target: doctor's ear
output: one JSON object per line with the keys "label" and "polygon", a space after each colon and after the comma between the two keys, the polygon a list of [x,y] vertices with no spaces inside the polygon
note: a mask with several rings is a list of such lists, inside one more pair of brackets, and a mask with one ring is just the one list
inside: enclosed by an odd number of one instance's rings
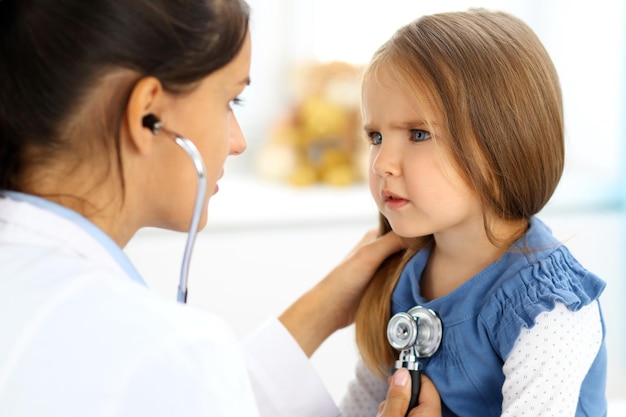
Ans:
{"label": "doctor's ear", "polygon": [[128,145],[141,153],[149,153],[154,141],[154,135],[158,134],[163,125],[159,118],[154,115],[160,114],[164,109],[166,98],[161,82],[156,77],[144,77],[136,83],[130,95],[124,116],[124,124],[127,130],[128,138]]}

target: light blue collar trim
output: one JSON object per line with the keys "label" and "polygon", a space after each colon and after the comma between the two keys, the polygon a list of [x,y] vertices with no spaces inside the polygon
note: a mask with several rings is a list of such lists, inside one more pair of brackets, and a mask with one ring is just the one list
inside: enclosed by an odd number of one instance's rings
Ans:
{"label": "light blue collar trim", "polygon": [[142,277],[132,264],[124,252],[109,236],[87,219],[78,213],[68,208],[39,197],[19,192],[2,190],[0,194],[10,198],[16,201],[26,202],[33,205],[53,213],[68,220],[73,222],[79,226],[100,243],[132,280],[146,286],[146,284]]}

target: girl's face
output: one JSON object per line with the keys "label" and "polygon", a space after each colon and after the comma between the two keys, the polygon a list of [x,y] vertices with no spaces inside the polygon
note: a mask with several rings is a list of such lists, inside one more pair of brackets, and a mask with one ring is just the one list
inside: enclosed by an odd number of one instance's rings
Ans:
{"label": "girl's face", "polygon": [[459,174],[446,146],[436,143],[450,139],[443,137],[445,131],[439,121],[444,120],[423,91],[410,91],[388,74],[383,72],[365,79],[363,88],[362,105],[364,128],[370,143],[369,182],[370,190],[380,211],[388,220],[394,231],[404,237],[413,237],[444,233],[452,230],[482,227],[482,213],[479,199]]}
{"label": "girl's face", "polygon": [[[202,155],[206,169],[207,185],[207,198],[205,204],[218,190],[217,182],[224,173],[224,164],[228,155],[236,155],[241,153],[248,147],[232,108],[238,97],[249,83],[251,46],[249,34],[240,52],[229,64],[206,77],[191,93],[171,96],[170,113],[163,115],[165,126],[169,131],[182,135],[192,141]],[[171,194],[164,193],[157,206],[161,209],[160,214],[155,213],[156,222],[153,226],[177,230],[184,230],[188,227],[195,199],[197,179],[195,170],[191,161],[184,151],[173,142],[173,138],[167,138],[169,143],[165,143],[161,149],[162,156],[156,160],[167,161],[168,168],[161,167],[162,174],[158,177],[164,189],[171,190]],[[201,228],[206,224],[206,213],[201,220]],[[171,204],[177,200],[180,204]]]}

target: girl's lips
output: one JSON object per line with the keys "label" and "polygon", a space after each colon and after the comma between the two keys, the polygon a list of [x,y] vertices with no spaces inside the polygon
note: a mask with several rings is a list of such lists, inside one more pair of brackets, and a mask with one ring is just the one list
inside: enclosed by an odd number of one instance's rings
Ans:
{"label": "girl's lips", "polygon": [[408,200],[385,191],[381,194],[383,199],[386,207],[391,210],[397,210],[408,204]]}
{"label": "girl's lips", "polygon": [[407,204],[408,204],[408,200],[399,198],[389,198],[385,200],[385,205],[388,209],[393,210],[398,210]]}

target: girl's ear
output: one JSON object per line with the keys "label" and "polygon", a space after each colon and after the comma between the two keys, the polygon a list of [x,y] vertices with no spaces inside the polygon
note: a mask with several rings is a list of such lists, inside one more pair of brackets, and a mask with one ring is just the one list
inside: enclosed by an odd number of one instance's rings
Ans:
{"label": "girl's ear", "polygon": [[149,128],[144,126],[144,119],[147,115],[152,114],[158,118],[164,99],[164,91],[161,83],[156,77],[144,77],[137,82],[130,95],[123,119],[123,123],[127,134],[127,144],[138,153],[145,154],[150,152],[154,139],[154,132]]}

